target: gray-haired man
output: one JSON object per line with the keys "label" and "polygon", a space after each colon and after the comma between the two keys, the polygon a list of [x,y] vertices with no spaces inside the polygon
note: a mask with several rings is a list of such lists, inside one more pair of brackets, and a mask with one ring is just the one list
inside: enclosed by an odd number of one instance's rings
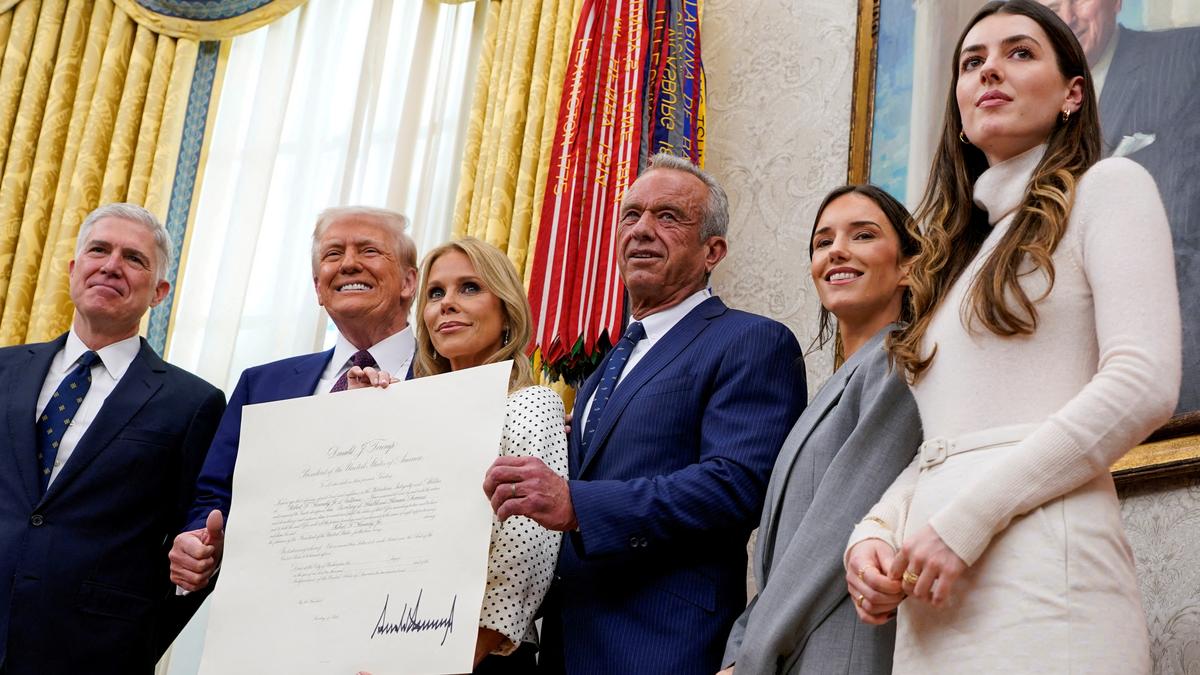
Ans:
{"label": "gray-haired man", "polygon": [[80,228],[75,259],[69,264],[70,296],[76,308],[70,330],[52,342],[0,348],[0,379],[6,387],[0,424],[7,449],[0,453],[0,671],[8,675],[51,673],[148,674],[195,607],[195,602],[175,597],[167,573],[165,544],[182,523],[196,477],[225,405],[221,392],[199,378],[163,362],[137,333],[143,315],[164,298],[171,285],[164,279],[170,258],[170,237],[153,215],[134,204],[110,204],[92,211]]}

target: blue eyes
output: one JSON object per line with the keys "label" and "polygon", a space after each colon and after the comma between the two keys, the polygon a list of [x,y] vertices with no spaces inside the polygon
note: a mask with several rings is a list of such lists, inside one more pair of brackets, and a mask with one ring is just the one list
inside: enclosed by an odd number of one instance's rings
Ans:
{"label": "blue eyes", "polygon": [[[474,282],[465,282],[460,287],[459,294],[466,295],[473,295],[482,292],[482,286]],[[427,298],[430,300],[439,300],[445,297],[446,293],[445,289],[441,287],[430,287],[427,292]]]}

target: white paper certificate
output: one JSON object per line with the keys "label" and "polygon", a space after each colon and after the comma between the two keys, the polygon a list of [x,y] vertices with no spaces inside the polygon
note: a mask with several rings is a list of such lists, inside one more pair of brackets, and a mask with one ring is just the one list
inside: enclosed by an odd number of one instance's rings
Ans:
{"label": "white paper certificate", "polygon": [[257,673],[349,675],[365,669],[374,675],[470,672],[485,582],[492,513],[481,488],[484,473],[498,454],[511,361],[393,385],[386,390],[350,391],[245,407],[223,563],[214,594],[200,671],[202,675]]}

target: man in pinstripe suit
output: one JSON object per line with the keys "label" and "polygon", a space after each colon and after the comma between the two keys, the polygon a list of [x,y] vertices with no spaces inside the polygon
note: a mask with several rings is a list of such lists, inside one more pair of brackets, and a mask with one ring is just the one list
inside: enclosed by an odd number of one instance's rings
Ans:
{"label": "man in pinstripe suit", "polygon": [[569,480],[560,479],[534,458],[498,458],[483,485],[500,518],[522,514],[566,535],[550,597],[546,600],[540,670],[549,673],[657,673],[710,675],[719,669],[724,637],[745,604],[746,540],[760,513],[768,475],[784,437],[804,406],[807,391],[800,348],[790,330],[773,320],[728,308],[706,288],[709,275],[726,254],[727,198],[715,180],[683,159],[658,154],[622,198],[617,257],[634,321],[577,396],[570,442]]}
{"label": "man in pinstripe suit", "polygon": [[1178,412],[1200,410],[1200,179],[1200,51],[1200,26],[1158,31],[1134,31],[1116,23],[1122,0],[1042,0],[1070,26],[1085,50],[1097,89],[1105,155],[1126,156],[1144,166],[1155,179],[1164,202],[1172,230],[1183,323],[1183,380]]}

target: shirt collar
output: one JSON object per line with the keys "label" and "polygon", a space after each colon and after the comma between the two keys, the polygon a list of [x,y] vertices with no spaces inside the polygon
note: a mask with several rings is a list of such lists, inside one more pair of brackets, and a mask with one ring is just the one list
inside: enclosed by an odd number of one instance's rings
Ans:
{"label": "shirt collar", "polygon": [[[381,369],[387,371],[395,377],[404,379],[415,349],[415,339],[410,325],[399,332],[395,333],[367,349]],[[332,358],[329,363],[329,372],[336,373],[346,367],[349,360],[358,350],[339,331]]]}
{"label": "shirt collar", "polygon": [[[140,351],[140,339],[139,335],[135,335],[102,348],[96,351],[100,359],[103,371],[107,373],[114,381],[119,381],[123,376]],[[69,332],[66,342],[63,348],[63,359],[60,365],[60,372],[64,373],[74,368],[80,356],[89,349],[78,336],[72,327]]]}
{"label": "shirt collar", "polygon": [[651,341],[656,341],[664,335],[689,313],[712,295],[708,288],[703,288],[676,305],[647,316],[640,320],[646,333],[647,338]]}
{"label": "shirt collar", "polygon": [[1091,70],[1095,94],[1098,101],[1106,80],[1106,77],[1114,57],[1121,30],[1119,26],[1114,30],[1100,58]]}

